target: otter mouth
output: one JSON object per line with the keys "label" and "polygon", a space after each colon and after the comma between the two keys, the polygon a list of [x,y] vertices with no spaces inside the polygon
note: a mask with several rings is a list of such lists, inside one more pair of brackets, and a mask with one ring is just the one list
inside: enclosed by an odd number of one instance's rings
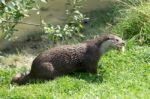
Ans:
{"label": "otter mouth", "polygon": [[117,50],[120,52],[124,52],[125,50],[125,46],[123,45],[117,45]]}
{"label": "otter mouth", "polygon": [[116,44],[116,49],[120,52],[124,52],[125,50],[125,41],[123,41],[121,42]]}

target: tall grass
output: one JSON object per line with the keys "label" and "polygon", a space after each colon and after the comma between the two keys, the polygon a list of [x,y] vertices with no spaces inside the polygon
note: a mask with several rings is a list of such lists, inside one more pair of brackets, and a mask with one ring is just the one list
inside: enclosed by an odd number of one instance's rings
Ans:
{"label": "tall grass", "polygon": [[124,2],[120,2],[122,3],[127,7],[129,8],[125,9],[124,9],[120,11],[121,15],[121,16],[118,20],[119,22],[113,27],[113,31],[123,36],[124,39],[128,39],[132,40],[141,45],[146,44],[150,44],[150,12],[149,14],[150,10],[149,3],[142,3],[142,2],[138,5],[132,5],[128,3]]}

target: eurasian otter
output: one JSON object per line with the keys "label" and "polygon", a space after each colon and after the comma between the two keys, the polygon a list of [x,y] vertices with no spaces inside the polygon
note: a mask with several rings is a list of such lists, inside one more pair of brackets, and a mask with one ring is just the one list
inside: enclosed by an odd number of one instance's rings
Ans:
{"label": "eurasian otter", "polygon": [[30,73],[26,75],[18,75],[12,79],[11,83],[16,83],[20,85],[22,84],[26,84],[30,79],[40,79],[51,80],[59,76],[65,75],[66,74],[77,71],[90,72],[88,73],[96,74],[97,72],[97,64],[101,56],[106,52],[112,49],[117,49],[119,50],[124,46],[125,42],[119,37],[115,35],[110,34],[108,35],[104,35],[99,37],[95,39],[90,40],[76,45],[67,45],[51,48],[51,49],[44,52],[43,52],[36,57],[33,62],[32,65]]}

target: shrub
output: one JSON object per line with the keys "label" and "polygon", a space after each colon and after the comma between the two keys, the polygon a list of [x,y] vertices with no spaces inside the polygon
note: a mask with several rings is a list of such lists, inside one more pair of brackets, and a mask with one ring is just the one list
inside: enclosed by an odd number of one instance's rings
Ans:
{"label": "shrub", "polygon": [[[1,0],[0,3],[0,31],[2,38],[7,39],[11,39],[11,38],[13,34],[15,30],[16,32],[15,26],[20,23],[23,24],[32,25],[32,24],[21,22],[21,21],[24,17],[29,16],[28,13],[30,10],[35,9],[33,10],[38,10],[39,8],[38,3],[39,5],[39,1],[46,3],[46,0],[17,0],[19,1],[13,0]],[[43,21],[41,22],[44,24],[39,24],[39,26],[43,27],[45,31],[47,37],[47,34],[49,39],[55,42],[61,40],[66,40],[72,37],[72,36],[77,37],[83,37],[82,33],[81,32],[83,29],[83,24],[82,24],[85,17],[85,15],[82,15],[84,14],[80,12],[81,7],[82,9],[81,3],[85,0],[67,0],[66,7],[67,7],[66,14],[67,15],[66,22],[63,27],[59,25],[55,26],[51,24],[48,24]]]}
{"label": "shrub", "polygon": [[80,12],[80,11],[82,7],[81,3],[85,0],[67,0],[66,7],[67,5],[66,16],[67,14],[66,23],[65,22],[64,26],[58,25],[55,26],[51,24],[48,24],[43,21],[42,21],[44,28],[45,33],[48,35],[48,39],[54,42],[55,44],[58,41],[66,40],[71,38],[72,37],[84,37],[84,36],[81,32],[84,28],[83,24],[83,20],[86,18],[84,14]]}
{"label": "shrub", "polygon": [[10,39],[14,32],[15,31],[16,31],[15,27],[22,19],[23,18],[27,16],[28,16],[28,11],[34,8],[36,8],[36,0],[1,0],[0,3],[0,31],[2,38],[6,39]]}

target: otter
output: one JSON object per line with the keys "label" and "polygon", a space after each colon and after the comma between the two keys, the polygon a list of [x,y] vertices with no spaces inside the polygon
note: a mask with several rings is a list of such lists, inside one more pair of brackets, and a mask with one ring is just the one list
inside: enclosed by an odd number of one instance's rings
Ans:
{"label": "otter", "polygon": [[36,57],[33,61],[31,69],[29,73],[25,75],[21,74],[15,75],[17,76],[12,79],[11,83],[15,83],[19,85],[25,84],[29,82],[30,79],[37,79],[52,80],[56,78],[57,77],[74,72],[79,71],[86,72],[94,74],[98,73],[97,72],[97,65],[99,60],[103,54],[107,52],[112,49],[116,49],[120,51],[121,49],[125,44],[124,40],[123,40],[119,37],[115,35],[109,34],[105,35],[103,35],[95,39],[90,40],[74,45],[66,45],[55,47],[43,52]]}

